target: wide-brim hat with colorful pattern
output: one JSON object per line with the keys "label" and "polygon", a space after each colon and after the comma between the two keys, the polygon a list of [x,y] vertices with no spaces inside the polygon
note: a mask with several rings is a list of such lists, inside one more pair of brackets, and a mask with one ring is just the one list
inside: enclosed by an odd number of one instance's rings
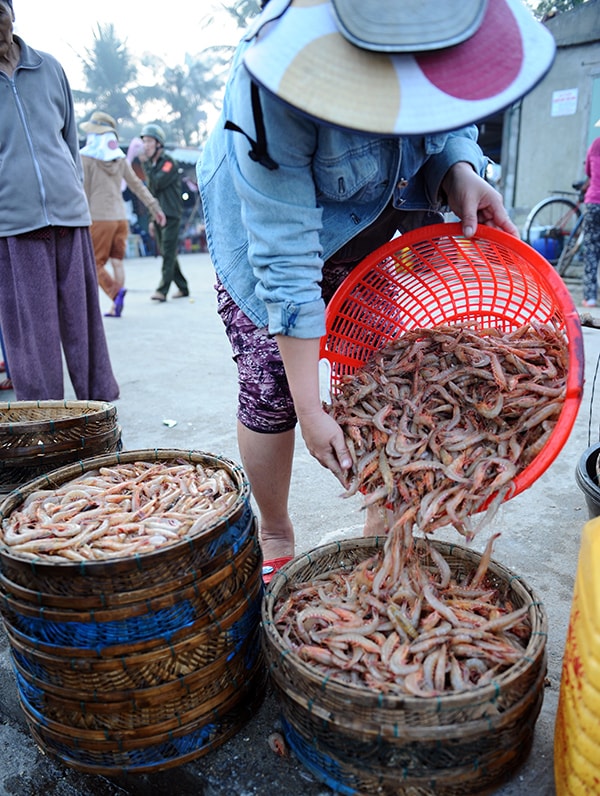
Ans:
{"label": "wide-brim hat with colorful pattern", "polygon": [[251,43],[244,56],[245,67],[258,84],[307,115],[344,128],[382,134],[421,134],[447,131],[475,122],[510,106],[534,87],[551,67],[556,49],[553,37],[519,0],[271,0],[245,36]]}

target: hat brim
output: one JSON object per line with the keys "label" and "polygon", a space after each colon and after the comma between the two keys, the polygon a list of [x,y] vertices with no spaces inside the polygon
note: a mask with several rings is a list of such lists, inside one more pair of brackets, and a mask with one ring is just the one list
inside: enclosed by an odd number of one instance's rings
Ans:
{"label": "hat brim", "polygon": [[344,128],[380,134],[421,134],[448,131],[482,119],[511,105],[533,88],[551,67],[555,53],[555,42],[548,30],[533,18],[519,0],[495,0],[489,3],[481,26],[473,36],[461,44],[433,52],[414,54],[377,53],[357,48],[341,35],[329,0],[292,0],[283,14],[255,27],[258,32],[244,56],[245,66],[255,81],[284,101],[312,117]]}
{"label": "hat brim", "polygon": [[112,127],[107,125],[103,125],[92,122],[85,122],[80,125],[81,131],[87,134],[91,133],[100,134],[112,132],[118,135],[116,130]]}

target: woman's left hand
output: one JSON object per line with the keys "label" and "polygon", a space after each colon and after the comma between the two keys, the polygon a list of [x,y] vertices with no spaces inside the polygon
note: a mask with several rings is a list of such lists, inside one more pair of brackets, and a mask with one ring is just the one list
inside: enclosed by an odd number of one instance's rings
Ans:
{"label": "woman's left hand", "polygon": [[511,220],[503,204],[501,195],[488,183],[475,172],[470,164],[465,162],[458,162],[448,170],[442,182],[442,187],[446,194],[449,208],[461,219],[464,236],[469,237],[475,234],[478,222],[496,228],[518,237],[519,233],[518,229]]}

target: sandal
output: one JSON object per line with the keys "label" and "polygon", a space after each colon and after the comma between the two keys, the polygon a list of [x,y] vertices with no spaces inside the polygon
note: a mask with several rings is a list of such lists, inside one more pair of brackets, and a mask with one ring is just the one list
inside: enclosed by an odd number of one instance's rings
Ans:
{"label": "sandal", "polygon": [[150,296],[151,300],[156,301],[162,303],[167,301],[166,296],[158,291],[156,291],[151,297]]}
{"label": "sandal", "polygon": [[1,382],[0,383],[0,390],[4,391],[13,389],[13,384],[11,379],[9,377]]}
{"label": "sandal", "polygon": [[285,556],[278,558],[264,561],[262,568],[262,580],[265,585],[269,584],[276,573],[283,567],[293,559],[293,556]]}
{"label": "sandal", "polygon": [[121,288],[118,292],[114,300],[114,317],[120,317],[122,313],[124,303],[124,299],[127,291],[125,288]]}
{"label": "sandal", "polygon": [[173,294],[172,294],[171,298],[175,299],[189,297],[189,291],[187,292],[181,291],[183,290],[178,290],[178,291]]}

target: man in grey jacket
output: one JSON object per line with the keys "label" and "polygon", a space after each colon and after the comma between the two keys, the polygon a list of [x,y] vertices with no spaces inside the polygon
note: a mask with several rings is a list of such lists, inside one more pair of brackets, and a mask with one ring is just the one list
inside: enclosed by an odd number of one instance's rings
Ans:
{"label": "man in grey jacket", "polygon": [[17,400],[56,400],[64,397],[62,352],[77,399],[115,400],[120,390],[112,371],[99,303],[94,257],[89,230],[90,216],[85,193],[71,89],[61,65],[51,55],[31,49],[21,38],[13,34],[14,12],[10,0],[0,0],[0,87],[4,88],[0,119],[0,321]]}

